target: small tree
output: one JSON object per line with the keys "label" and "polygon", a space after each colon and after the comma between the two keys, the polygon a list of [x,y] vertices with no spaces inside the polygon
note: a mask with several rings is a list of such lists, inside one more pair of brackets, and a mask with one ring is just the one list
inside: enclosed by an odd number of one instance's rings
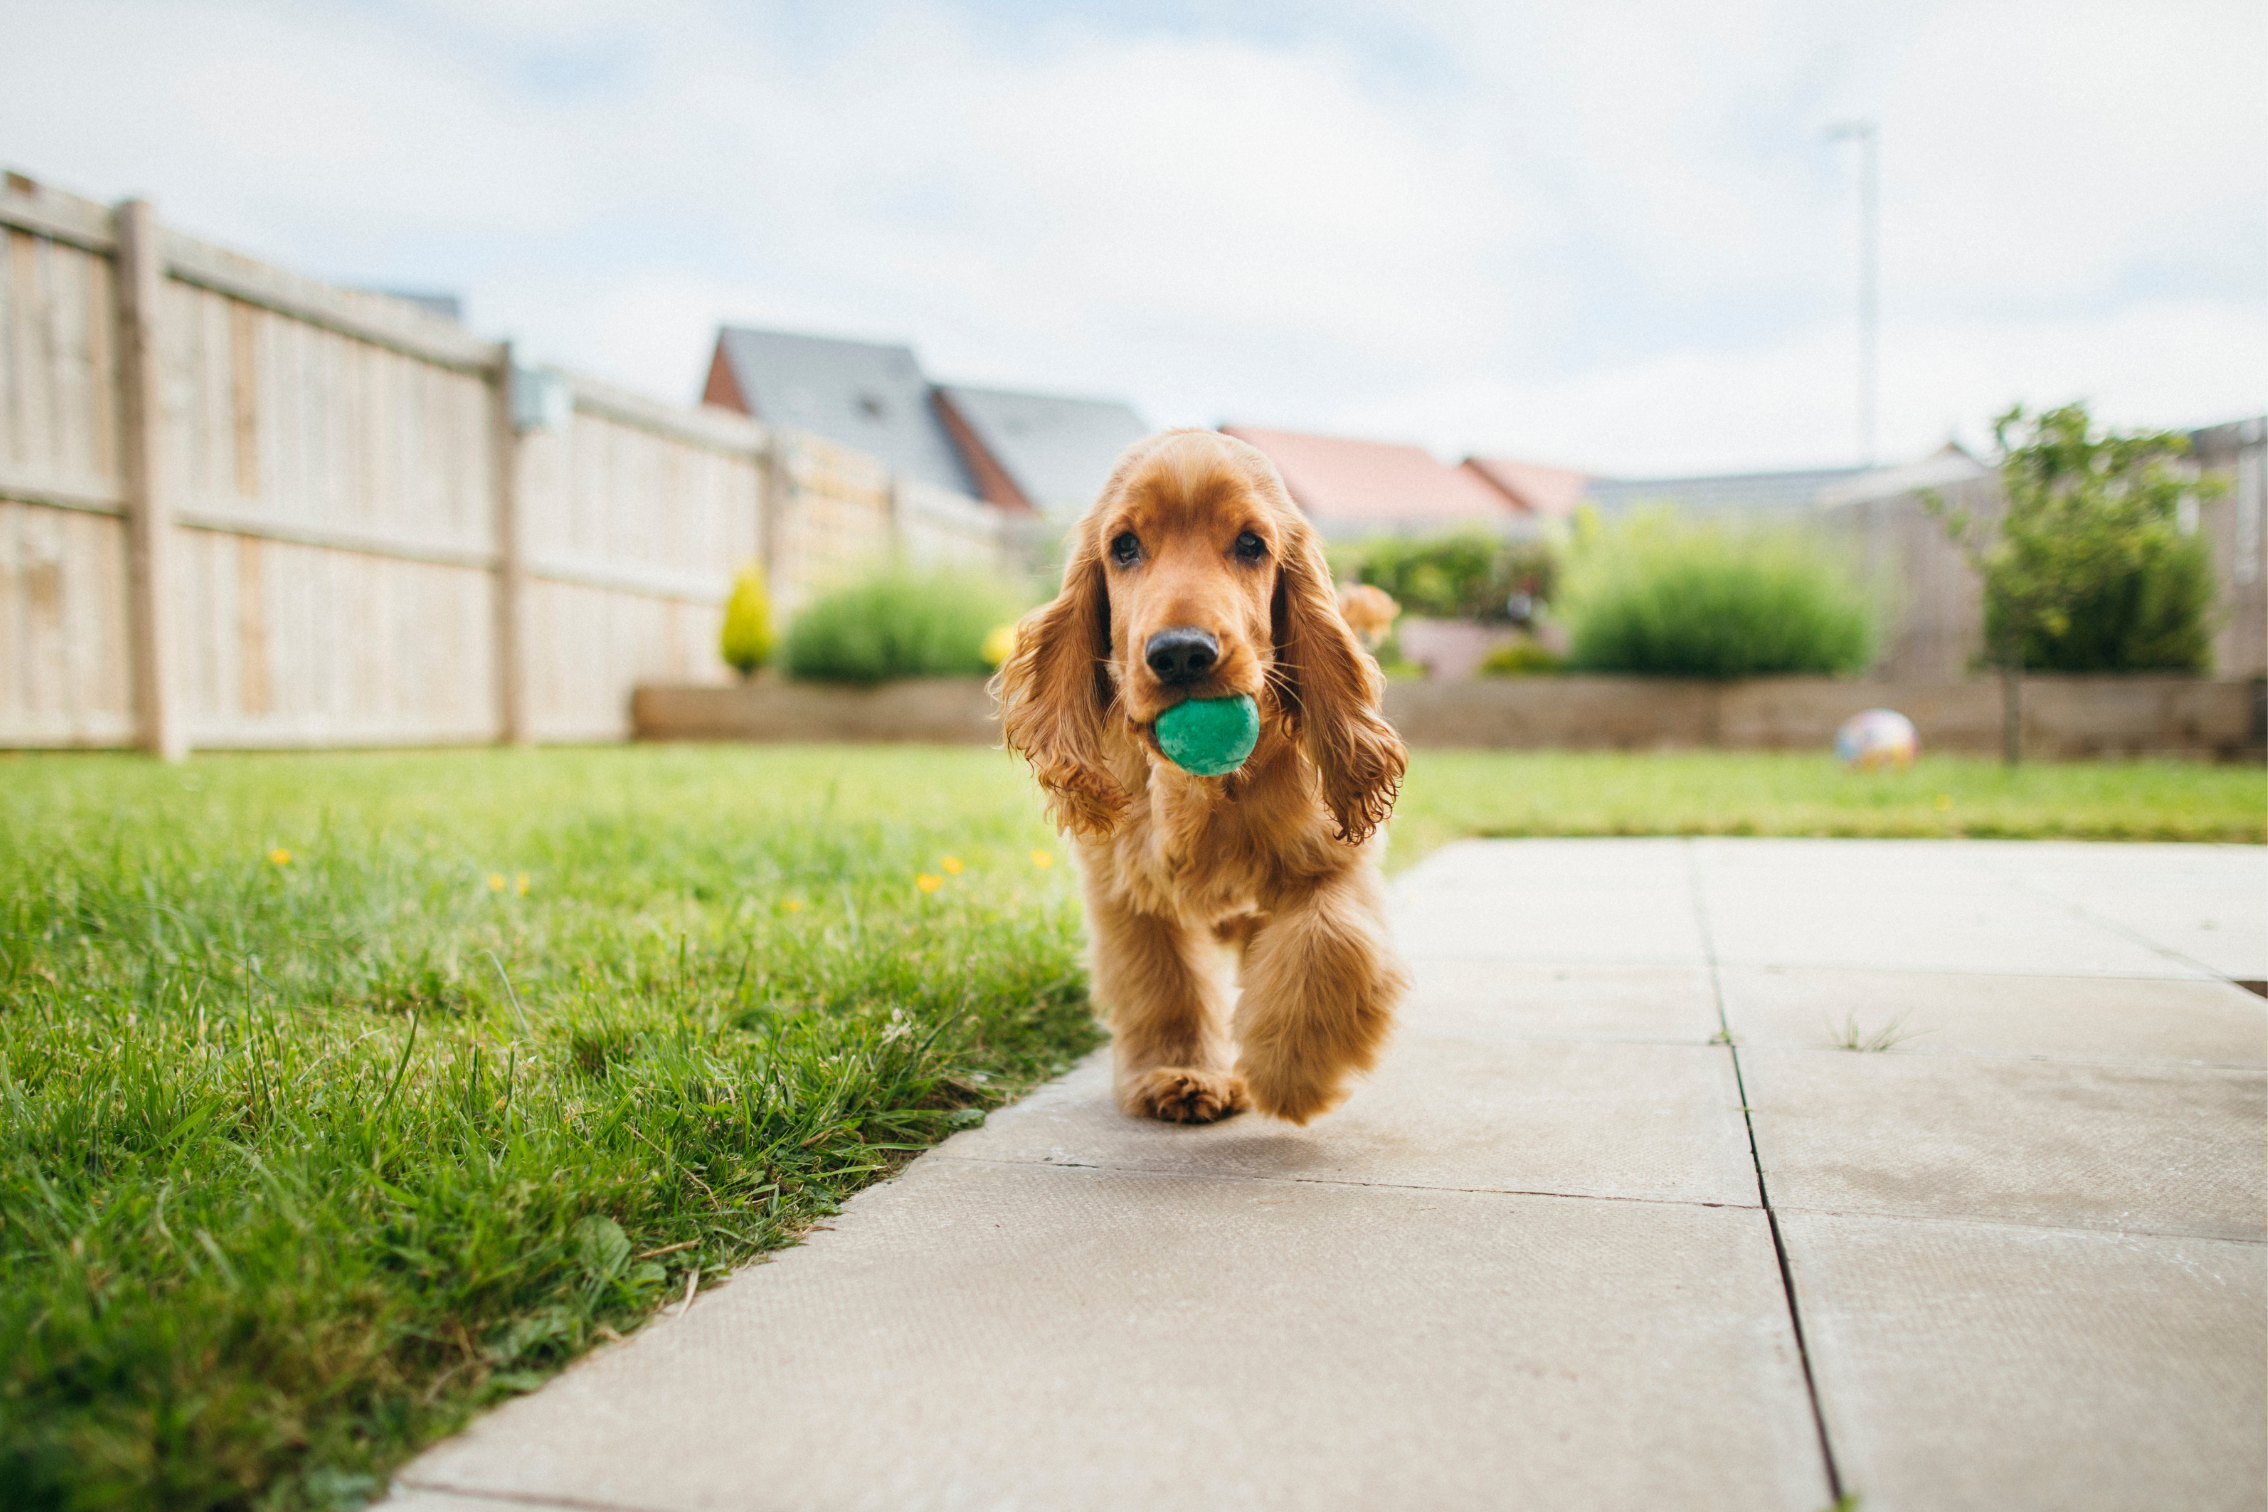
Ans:
{"label": "small tree", "polygon": [[2141,634],[2155,646],[2200,647],[2209,597],[2197,593],[2199,547],[2183,537],[2178,520],[2181,499],[2215,492],[2217,480],[2198,480],[2181,464],[2188,442],[2178,432],[2098,432],[2083,402],[2032,415],[2019,403],[1993,422],[2005,506],[1997,518],[1979,519],[1930,491],[1922,499],[1983,581],[1986,627],[1985,659],[2003,681],[2003,761],[2014,767],[2021,755],[2021,676],[2025,665],[2069,665],[2063,649],[2100,636],[2092,623],[2073,636],[2075,617],[2098,614],[2111,603],[2147,604],[2153,621],[2163,621],[2170,606],[2187,626],[2153,623]]}
{"label": "small tree", "polygon": [[720,655],[745,678],[769,662],[776,644],[763,566],[753,561],[739,572],[727,603],[720,638]]}

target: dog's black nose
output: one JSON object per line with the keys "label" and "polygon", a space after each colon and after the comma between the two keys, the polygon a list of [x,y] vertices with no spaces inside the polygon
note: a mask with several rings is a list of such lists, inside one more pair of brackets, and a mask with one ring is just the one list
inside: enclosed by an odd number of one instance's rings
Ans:
{"label": "dog's black nose", "polygon": [[1183,627],[1160,631],[1149,638],[1145,646],[1145,661],[1160,681],[1170,686],[1185,685],[1199,681],[1209,674],[1219,658],[1219,645],[1215,636],[1199,629]]}

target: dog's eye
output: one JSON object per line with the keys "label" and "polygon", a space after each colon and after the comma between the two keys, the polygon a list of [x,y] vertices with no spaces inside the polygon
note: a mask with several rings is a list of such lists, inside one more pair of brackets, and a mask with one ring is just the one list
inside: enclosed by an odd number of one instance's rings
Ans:
{"label": "dog's eye", "polygon": [[1141,552],[1140,542],[1135,535],[1129,532],[1118,535],[1111,543],[1110,549],[1114,560],[1121,566],[1131,566],[1139,559]]}
{"label": "dog's eye", "polygon": [[1235,554],[1240,561],[1248,563],[1259,562],[1266,554],[1266,545],[1255,532],[1247,531],[1240,534],[1235,543]]}

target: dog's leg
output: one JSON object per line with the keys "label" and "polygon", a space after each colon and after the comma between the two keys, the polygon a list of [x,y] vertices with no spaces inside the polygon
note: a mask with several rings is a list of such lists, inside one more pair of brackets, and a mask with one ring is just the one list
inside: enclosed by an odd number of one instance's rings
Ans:
{"label": "dog's leg", "polygon": [[1089,924],[1093,947],[1095,996],[1107,1011],[1114,1038],[1115,1088],[1123,1112],[1174,1122],[1205,1123],[1228,1117],[1247,1106],[1242,1084],[1229,1067],[1220,948],[1208,931],[1131,910],[1120,901],[1089,894]]}
{"label": "dog's leg", "polygon": [[1279,908],[1255,933],[1244,954],[1235,1029],[1239,1050],[1237,1067],[1258,1110],[1301,1125],[1336,1106],[1347,1094],[1349,1077],[1372,1069],[1391,1029],[1393,1012],[1410,984],[1387,936],[1384,882],[1376,867],[1365,863],[1324,882],[1307,899]]}

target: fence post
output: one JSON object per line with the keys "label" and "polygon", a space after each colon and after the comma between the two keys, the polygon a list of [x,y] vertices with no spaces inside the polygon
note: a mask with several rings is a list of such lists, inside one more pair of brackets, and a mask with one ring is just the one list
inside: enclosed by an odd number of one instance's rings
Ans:
{"label": "fence post", "polygon": [[522,527],[520,463],[521,404],[515,388],[521,381],[511,341],[501,342],[491,392],[495,511],[494,648],[499,740],[513,746],[531,745],[527,668],[526,601],[526,561]]}
{"label": "fence post", "polygon": [[173,555],[173,507],[161,452],[162,400],[157,328],[163,268],[154,211],[147,201],[132,198],[115,206],[113,271],[119,327],[118,372],[128,545],[129,644],[141,747],[166,761],[184,759],[189,747],[178,709],[171,560]]}

